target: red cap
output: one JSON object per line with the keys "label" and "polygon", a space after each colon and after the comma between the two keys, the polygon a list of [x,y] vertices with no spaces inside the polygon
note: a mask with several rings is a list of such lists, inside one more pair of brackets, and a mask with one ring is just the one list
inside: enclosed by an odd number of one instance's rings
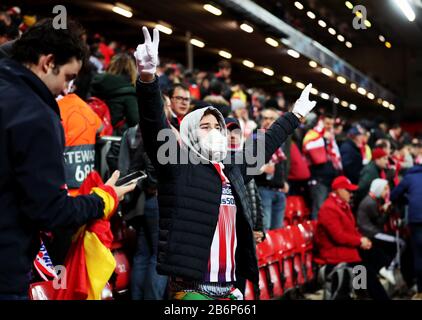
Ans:
{"label": "red cap", "polygon": [[374,160],[379,159],[388,155],[382,148],[375,148],[372,152],[372,160]]}
{"label": "red cap", "polygon": [[351,183],[351,182],[347,177],[343,176],[339,176],[332,182],[332,186],[331,186],[333,190],[341,189],[345,189],[351,191],[356,191],[358,188],[358,186]]}

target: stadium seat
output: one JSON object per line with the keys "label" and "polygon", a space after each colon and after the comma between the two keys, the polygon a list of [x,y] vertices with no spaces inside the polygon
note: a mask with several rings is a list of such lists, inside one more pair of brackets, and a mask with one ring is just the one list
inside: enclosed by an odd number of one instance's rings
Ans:
{"label": "stadium seat", "polygon": [[305,242],[305,246],[303,254],[303,259],[305,267],[306,277],[306,281],[309,282],[313,280],[314,279],[313,260],[313,243],[314,229],[314,225],[312,221],[306,221],[302,224],[299,224],[298,227],[302,233]]}
{"label": "stadium seat", "polygon": [[289,196],[286,198],[285,221],[285,225],[292,225],[305,221],[308,217],[310,213],[309,209],[306,205],[303,197],[301,196]]}
{"label": "stadium seat", "polygon": [[276,230],[280,235],[279,241],[282,238],[282,250],[279,257],[280,261],[279,265],[280,269],[281,278],[284,294],[288,293],[290,291],[295,288],[295,283],[293,263],[293,243],[291,240],[291,236],[289,232],[286,228]]}
{"label": "stadium seat", "polygon": [[260,267],[265,266],[269,263],[276,261],[276,257],[274,249],[274,246],[272,238],[272,233],[267,233],[266,236],[265,240],[258,244],[256,249],[257,253],[258,265]]}
{"label": "stadium seat", "polygon": [[266,267],[262,267],[260,268],[259,269],[259,285],[260,295],[259,300],[270,300],[272,295],[271,290],[272,292],[272,289],[269,285],[271,284],[269,276],[268,268]]}
{"label": "stadium seat", "polygon": [[246,281],[245,294],[244,299],[247,300],[257,300],[257,297],[256,297],[253,283],[248,280]]}
{"label": "stadium seat", "polygon": [[293,244],[293,261],[295,281],[296,287],[302,286],[306,281],[306,274],[304,260],[305,245],[305,241],[302,235],[301,231],[297,225],[293,225],[291,226],[287,226],[286,229],[287,230],[286,234],[290,234],[291,238],[290,240]]}
{"label": "stadium seat", "polygon": [[111,251],[116,261],[116,267],[112,277],[111,276],[110,282],[113,292],[120,294],[127,292],[129,288],[130,276],[131,267],[130,266],[129,260],[125,252],[121,249],[116,249]]}
{"label": "stadium seat", "polygon": [[272,230],[267,233],[272,238],[273,250],[274,255],[271,262],[267,267],[269,272],[269,278],[271,282],[271,289],[272,287],[271,297],[274,299],[278,299],[282,297],[284,292],[283,285],[284,276],[281,272],[281,263],[280,265],[282,253],[284,246],[284,238],[278,230]]}
{"label": "stadium seat", "polygon": [[29,296],[30,300],[53,300],[54,296],[55,290],[53,286],[53,281],[41,281],[43,282],[39,282],[30,284],[29,292]]}

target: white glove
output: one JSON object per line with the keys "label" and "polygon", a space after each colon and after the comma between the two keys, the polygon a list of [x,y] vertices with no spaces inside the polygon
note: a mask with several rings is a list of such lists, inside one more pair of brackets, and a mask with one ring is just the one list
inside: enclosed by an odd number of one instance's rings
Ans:
{"label": "white glove", "polygon": [[312,88],[312,84],[310,82],[305,88],[302,92],[300,97],[296,102],[292,111],[299,118],[306,117],[311,110],[315,107],[316,103],[316,101],[310,101],[309,99],[309,95]]}
{"label": "white glove", "polygon": [[154,28],[153,31],[153,38],[152,42],[148,29],[144,26],[142,29],[146,43],[138,45],[134,55],[136,59],[137,67],[139,74],[141,73],[155,74],[158,63],[158,55],[159,37],[159,33],[158,29]]}

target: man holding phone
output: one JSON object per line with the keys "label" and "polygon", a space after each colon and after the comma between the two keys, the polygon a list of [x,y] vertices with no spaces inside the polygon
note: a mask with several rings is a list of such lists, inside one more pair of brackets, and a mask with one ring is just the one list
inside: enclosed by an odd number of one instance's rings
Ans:
{"label": "man holding phone", "polygon": [[60,119],[60,114],[55,97],[61,93],[78,74],[85,56],[85,46],[81,40],[82,31],[75,23],[68,21],[68,29],[54,29],[51,18],[39,22],[22,35],[13,45],[11,59],[5,58],[0,61],[0,203],[0,300],[17,300],[28,299],[29,277],[33,261],[40,247],[39,232],[52,230],[61,227],[78,227],[93,219],[99,219],[111,213],[115,204],[128,192],[134,190],[135,184],[123,187],[115,187],[120,172],[115,172],[106,184],[99,188],[93,188],[92,193],[86,196],[69,197],[66,190],[63,154],[64,148],[64,134]]}

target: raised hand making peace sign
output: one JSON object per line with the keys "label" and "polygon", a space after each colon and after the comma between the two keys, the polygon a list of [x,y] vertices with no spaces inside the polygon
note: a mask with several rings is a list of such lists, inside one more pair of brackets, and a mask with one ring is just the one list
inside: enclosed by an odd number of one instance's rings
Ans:
{"label": "raised hand making peace sign", "polygon": [[143,73],[153,75],[156,73],[156,69],[158,64],[158,55],[159,37],[159,33],[158,29],[154,28],[153,31],[153,39],[151,39],[148,29],[144,26],[142,29],[144,36],[145,40],[144,44],[138,45],[134,55],[136,59],[139,74]]}

